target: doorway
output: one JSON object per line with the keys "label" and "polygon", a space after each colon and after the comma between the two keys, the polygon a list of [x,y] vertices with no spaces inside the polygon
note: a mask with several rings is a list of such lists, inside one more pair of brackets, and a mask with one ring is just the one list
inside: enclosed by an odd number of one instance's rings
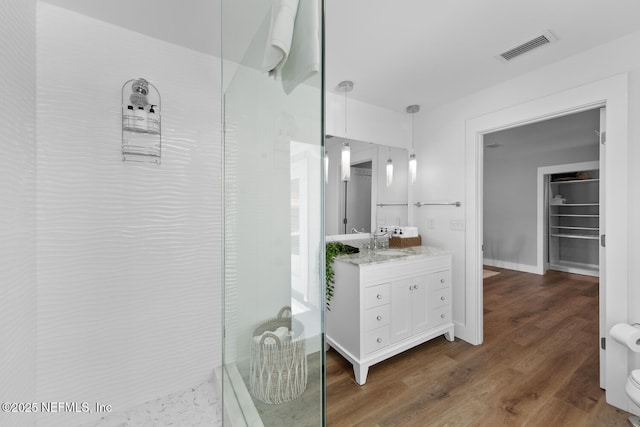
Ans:
{"label": "doorway", "polygon": [[[584,260],[580,256],[583,252],[595,255],[597,268],[598,247],[597,242],[597,217],[575,216],[599,211],[597,206],[582,206],[585,191],[596,193],[588,200],[597,199],[600,180],[574,180],[560,181],[541,187],[548,192],[568,194],[569,198],[563,206],[553,205],[554,211],[551,218],[545,208],[550,205],[546,199],[541,200],[538,176],[541,169],[550,174],[568,170],[560,165],[594,162],[597,170],[600,156],[600,109],[592,109],[485,134],[483,138],[483,264],[491,266],[539,274],[543,274],[549,262],[548,255],[556,255],[559,250],[565,259]],[[565,237],[556,237],[545,243],[549,228],[566,224],[572,228],[552,229],[552,235]],[[578,232],[578,227],[586,228],[590,225],[588,233],[595,239],[581,239],[588,231]],[[550,219],[553,224],[540,220],[540,212],[543,220]],[[560,262],[551,262],[552,267]],[[551,251],[545,251],[549,244]],[[572,216],[559,217],[560,214]]]}
{"label": "doorway", "polygon": [[[483,222],[483,265],[537,274],[545,274],[548,269],[598,277],[599,264],[605,265],[605,249],[600,247],[600,235],[604,235],[604,208],[598,203],[600,195],[604,196],[606,180],[605,174],[600,174],[600,158],[605,154],[600,139],[604,115],[604,107],[577,112],[517,126],[483,135],[483,186],[482,190]],[[604,389],[604,350],[600,350],[600,383]],[[604,316],[593,315],[600,318],[600,337],[605,335]],[[599,295],[604,296],[605,276],[599,282]],[[605,308],[601,302],[601,312]]]}
{"label": "doorway", "polygon": [[345,235],[355,231],[363,233],[367,233],[371,232],[372,169],[372,160],[366,161],[351,165],[351,180],[343,182],[343,197],[341,203],[341,208]]}
{"label": "doorway", "polygon": [[[465,179],[466,220],[465,243],[465,279],[462,285],[464,293],[464,317],[456,321],[456,335],[473,344],[481,344],[483,339],[482,258],[482,147],[483,135],[495,131],[603,106],[607,106],[606,131],[607,151],[605,160],[607,199],[604,204],[606,208],[607,256],[602,274],[607,283],[602,311],[605,339],[609,335],[608,331],[615,323],[627,321],[628,315],[628,210],[629,204],[627,198],[628,186],[628,81],[625,73],[545,96],[470,119],[466,121],[465,165],[467,173]],[[605,374],[607,389],[607,402],[622,409],[628,407],[624,384],[628,374],[626,370],[628,359],[627,349],[615,343],[607,347]],[[612,200],[616,201],[613,207]]]}

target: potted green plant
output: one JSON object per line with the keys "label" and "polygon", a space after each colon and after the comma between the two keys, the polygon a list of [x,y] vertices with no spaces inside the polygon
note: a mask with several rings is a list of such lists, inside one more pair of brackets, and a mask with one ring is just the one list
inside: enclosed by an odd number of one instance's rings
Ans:
{"label": "potted green plant", "polygon": [[326,266],[326,306],[329,311],[330,309],[330,302],[333,296],[335,283],[333,265],[334,259],[339,255],[351,253],[350,252],[349,248],[344,244],[340,242],[330,242],[326,244],[326,254],[325,258]]}

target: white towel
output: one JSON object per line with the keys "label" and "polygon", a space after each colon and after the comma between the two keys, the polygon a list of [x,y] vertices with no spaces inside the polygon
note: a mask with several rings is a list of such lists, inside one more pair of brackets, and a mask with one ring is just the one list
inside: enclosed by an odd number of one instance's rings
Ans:
{"label": "white towel", "polygon": [[418,232],[418,228],[416,227],[401,227],[402,231],[402,237],[408,238],[409,237],[418,237],[419,233]]}
{"label": "white towel", "polygon": [[320,71],[320,49],[319,32],[320,28],[319,11],[320,13],[318,0],[301,0],[299,4],[295,24],[289,55],[281,71],[283,88],[288,95],[301,83]]}
{"label": "white towel", "polygon": [[[275,345],[276,343],[275,339],[271,337],[266,337],[263,343],[266,345]],[[260,344],[261,341],[263,337],[267,331],[265,331],[261,335],[253,337],[254,341],[256,344]],[[268,331],[268,332],[272,332],[270,331]]]}
{"label": "white towel", "polygon": [[267,39],[267,43],[263,59],[263,70],[273,74],[277,73],[287,60],[290,51],[292,38],[294,30],[294,25],[298,8],[298,0],[274,0],[271,11],[271,21]]}
{"label": "white towel", "polygon": [[[287,342],[291,340],[291,333],[287,327],[282,326],[273,331],[264,331],[261,335],[253,337],[255,343],[259,345],[263,337],[266,333],[270,333],[277,336],[281,343]],[[264,341],[264,345],[276,345],[276,340],[271,337],[267,337]]]}

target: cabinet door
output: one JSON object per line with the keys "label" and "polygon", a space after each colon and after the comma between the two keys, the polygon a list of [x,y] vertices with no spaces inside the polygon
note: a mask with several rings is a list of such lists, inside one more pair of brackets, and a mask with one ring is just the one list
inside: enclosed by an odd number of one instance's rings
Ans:
{"label": "cabinet door", "polygon": [[426,330],[431,327],[429,315],[429,295],[428,276],[418,276],[409,280],[412,318],[412,334],[416,334]]}
{"label": "cabinet door", "polygon": [[402,279],[393,282],[391,288],[391,312],[390,341],[393,343],[409,337],[412,332],[411,323],[412,299],[412,292],[409,288],[414,285],[410,280]]}

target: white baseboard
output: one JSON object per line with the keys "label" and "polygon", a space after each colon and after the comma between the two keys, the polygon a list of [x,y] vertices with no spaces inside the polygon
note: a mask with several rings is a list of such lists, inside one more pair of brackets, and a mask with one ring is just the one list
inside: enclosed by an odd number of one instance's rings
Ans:
{"label": "white baseboard", "polygon": [[489,266],[507,269],[541,275],[543,274],[542,269],[535,265],[531,265],[514,263],[506,261],[483,258],[483,264]]}

